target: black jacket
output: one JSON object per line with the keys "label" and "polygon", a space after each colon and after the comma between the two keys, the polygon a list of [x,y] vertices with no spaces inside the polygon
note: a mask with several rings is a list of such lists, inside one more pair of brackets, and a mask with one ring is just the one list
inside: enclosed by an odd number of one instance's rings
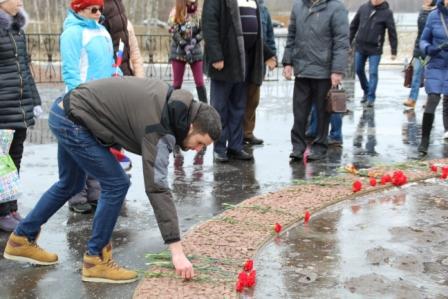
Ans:
{"label": "black jacket", "polygon": [[[211,79],[215,80],[231,82],[242,82],[247,81],[254,84],[261,85],[263,79],[264,69],[264,62],[275,55],[263,41],[261,32],[262,28],[260,12],[257,8],[258,24],[259,32],[253,53],[249,57],[254,61],[246,61],[246,56],[240,16],[237,0],[205,0],[203,5],[202,22],[202,26],[204,42],[204,71]],[[220,71],[213,68],[212,64],[222,60],[224,61],[224,68]],[[252,65],[252,72],[247,75],[247,65]]]}
{"label": "black jacket", "polygon": [[398,42],[394,19],[392,10],[389,8],[389,4],[385,2],[377,6],[373,6],[370,1],[360,7],[350,25],[350,44],[351,44],[356,35],[356,50],[366,55],[382,55],[385,34],[385,30],[387,29],[391,48],[391,54],[396,56]]}
{"label": "black jacket", "polygon": [[433,10],[431,9],[422,9],[419,14],[417,23],[418,25],[418,32],[417,37],[415,41],[414,49],[413,53],[413,57],[418,58],[422,58],[422,59],[426,56],[422,53],[419,46],[420,38],[426,23],[428,15]]}
{"label": "black jacket", "polygon": [[26,23],[26,15],[20,11],[14,18],[0,9],[0,129],[22,129],[34,125],[34,119],[33,110],[34,106],[40,105],[41,101],[33,78],[29,67],[29,63],[26,45],[26,38],[23,29]]}
{"label": "black jacket", "polygon": [[120,68],[125,76],[130,76],[134,75],[132,70],[130,66],[130,57],[129,36],[127,27],[128,25],[128,21],[126,15],[125,8],[122,0],[104,0],[104,9],[103,14],[105,18],[102,23],[106,28],[111,36],[114,48],[114,52],[115,54],[118,50],[120,38],[125,46],[124,48],[122,62]]}

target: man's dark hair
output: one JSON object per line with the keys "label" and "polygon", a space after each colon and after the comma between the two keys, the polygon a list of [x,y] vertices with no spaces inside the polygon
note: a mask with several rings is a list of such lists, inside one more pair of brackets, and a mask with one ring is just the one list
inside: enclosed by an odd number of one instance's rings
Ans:
{"label": "man's dark hair", "polygon": [[217,111],[211,106],[203,103],[199,103],[200,105],[198,109],[197,115],[193,121],[193,125],[194,133],[204,134],[208,134],[213,141],[217,141],[221,135],[222,127],[220,117]]}

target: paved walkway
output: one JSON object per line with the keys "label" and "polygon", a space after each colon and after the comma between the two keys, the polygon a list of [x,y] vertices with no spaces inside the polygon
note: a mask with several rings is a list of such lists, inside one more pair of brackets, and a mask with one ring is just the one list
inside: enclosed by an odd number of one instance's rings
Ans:
{"label": "paved walkway", "polygon": [[[329,160],[305,165],[288,163],[290,149],[289,134],[292,123],[291,103],[292,82],[279,81],[267,82],[262,86],[262,99],[257,117],[256,135],[265,139],[265,145],[251,149],[255,157],[255,163],[231,163],[224,165],[213,165],[211,150],[207,151],[203,161],[194,161],[194,153],[186,153],[183,164],[172,162],[169,171],[170,182],[178,209],[182,233],[186,233],[190,228],[219,214],[224,210],[223,203],[237,204],[246,199],[286,187],[300,179],[309,179],[315,176],[330,176],[336,174],[339,167],[348,163],[354,163],[361,166],[369,166],[380,163],[404,162],[412,158],[415,152],[422,112],[422,97],[415,114],[403,114],[401,102],[407,95],[408,90],[402,88],[401,69],[381,70],[377,104],[374,111],[364,112],[359,102],[359,85],[356,90],[355,99],[350,105],[352,113],[344,117],[344,147],[340,149],[331,149]],[[122,298],[131,297],[137,284],[122,286],[108,286],[82,283],[80,279],[81,261],[90,232],[91,216],[71,214],[65,206],[44,226],[40,241],[49,249],[58,253],[61,261],[59,266],[47,268],[37,268],[16,264],[0,258],[0,272],[9,274],[1,279],[0,293],[9,298],[41,297],[46,298]],[[145,254],[159,252],[165,249],[144,189],[140,157],[131,155],[135,166],[132,172],[132,184],[113,236],[114,255],[118,262],[146,272]],[[25,193],[19,204],[20,211],[25,214],[30,210],[41,195],[57,178],[56,147],[45,125],[44,119],[30,136],[31,144],[26,144],[21,175]],[[431,158],[443,157],[448,150],[442,143],[441,112],[438,111],[431,150]],[[64,89],[60,86],[43,85],[38,87],[44,97],[45,107]],[[4,247],[8,235],[0,232],[0,249]],[[60,278],[64,276],[64,288],[55,287]],[[194,90],[194,86],[186,85],[187,89]],[[354,138],[360,141],[353,145]]]}

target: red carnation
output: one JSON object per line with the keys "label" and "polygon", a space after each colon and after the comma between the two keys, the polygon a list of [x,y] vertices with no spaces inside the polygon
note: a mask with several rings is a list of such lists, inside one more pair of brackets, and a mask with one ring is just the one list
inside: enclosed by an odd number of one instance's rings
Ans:
{"label": "red carnation", "polygon": [[240,280],[238,280],[236,286],[236,290],[239,294],[240,293],[243,291],[245,285],[243,284],[245,283]]}
{"label": "red carnation", "polygon": [[254,270],[250,272],[247,279],[246,286],[249,288],[253,287],[256,283],[256,270]]}
{"label": "red carnation", "polygon": [[443,179],[447,179],[448,175],[448,170],[446,171],[442,171],[441,178]]}
{"label": "red carnation", "polygon": [[309,221],[311,217],[311,215],[309,211],[306,211],[304,217],[304,222],[306,225]]}
{"label": "red carnation", "polygon": [[254,260],[250,259],[246,261],[243,268],[244,270],[244,271],[248,272],[252,270],[253,268],[253,261]]}
{"label": "red carnation", "polygon": [[431,165],[431,167],[430,167],[432,172],[437,172],[438,171],[438,167],[435,165]]}
{"label": "red carnation", "polygon": [[376,187],[377,182],[375,178],[370,178],[369,183],[370,181],[370,186],[374,187],[375,185]]}
{"label": "red carnation", "polygon": [[381,185],[385,185],[386,183],[391,182],[391,178],[389,174],[385,174],[387,175],[383,175],[381,179]]}
{"label": "red carnation", "polygon": [[282,228],[282,227],[279,223],[275,223],[274,228],[274,230],[277,234],[281,232]]}
{"label": "red carnation", "polygon": [[358,180],[354,182],[352,188],[353,192],[357,192],[361,191],[362,187],[362,185],[361,181]]}

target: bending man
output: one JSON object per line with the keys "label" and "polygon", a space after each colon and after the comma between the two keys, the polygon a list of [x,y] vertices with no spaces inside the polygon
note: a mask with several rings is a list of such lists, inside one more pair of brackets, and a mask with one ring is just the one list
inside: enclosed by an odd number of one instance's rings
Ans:
{"label": "bending man", "polygon": [[146,192],[153,208],[164,242],[168,244],[172,254],[172,262],[177,271],[185,280],[194,277],[192,265],[183,252],[180,237],[177,213],[167,181],[167,170],[170,153],[176,144],[185,150],[200,150],[219,138],[221,131],[221,125],[218,113],[209,105],[193,101],[192,93],[182,90],[173,90],[163,81],[130,77],[103,79],[82,84],[62,98],[57,99],[52,105],[49,118],[49,127],[58,140],[58,156],[59,180],[41,198],[33,209],[10,236],[4,254],[4,258],[42,265],[50,265],[59,262],[56,254],[48,252],[36,245],[36,241],[42,225],[65,204],[68,199],[83,188],[86,175],[90,175],[99,181],[101,186],[101,194],[93,221],[92,236],[88,242],[82,270],[82,281],[121,283],[131,282],[137,280],[137,273],[117,266],[112,260],[111,236],[124,199],[130,184],[128,177],[108,148],[114,145],[120,145],[128,151],[142,156]]}

